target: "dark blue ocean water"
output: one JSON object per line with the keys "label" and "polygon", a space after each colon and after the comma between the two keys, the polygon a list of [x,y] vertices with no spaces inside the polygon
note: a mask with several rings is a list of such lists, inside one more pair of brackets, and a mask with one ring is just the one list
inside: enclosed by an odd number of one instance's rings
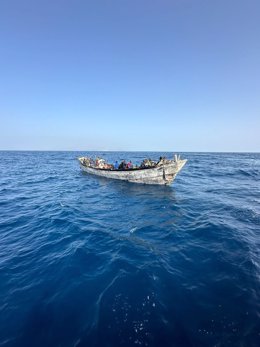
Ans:
{"label": "dark blue ocean water", "polygon": [[[75,157],[86,153],[78,152],[0,152],[0,346],[89,346],[115,347],[120,346],[166,346],[178,347],[231,346],[260,347],[260,154],[218,154],[182,153],[189,161],[171,187],[138,185],[91,176],[81,172]],[[160,153],[106,153],[96,153],[105,156],[108,160],[121,159],[139,160],[147,156],[157,159]]]}

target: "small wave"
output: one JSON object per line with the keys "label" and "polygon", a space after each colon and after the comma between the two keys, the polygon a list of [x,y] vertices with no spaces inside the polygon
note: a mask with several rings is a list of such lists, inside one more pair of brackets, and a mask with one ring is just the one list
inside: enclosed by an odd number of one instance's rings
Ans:
{"label": "small wave", "polygon": [[137,229],[137,227],[134,227],[130,229],[130,233],[135,233],[135,232]]}

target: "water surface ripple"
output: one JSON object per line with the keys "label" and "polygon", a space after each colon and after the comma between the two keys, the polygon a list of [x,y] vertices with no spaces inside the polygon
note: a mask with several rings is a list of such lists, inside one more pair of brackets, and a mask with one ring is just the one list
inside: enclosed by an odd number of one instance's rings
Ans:
{"label": "water surface ripple", "polygon": [[[91,176],[80,171],[76,157],[86,153],[76,152],[0,152],[0,346],[71,346],[80,347],[149,346],[194,347],[217,346],[260,347],[260,258],[259,254],[260,210],[260,154],[182,153],[189,161],[172,186],[168,187],[138,185]],[[158,153],[106,153],[91,153],[104,156],[110,161],[117,159],[131,159],[138,162],[144,157],[158,158]]]}

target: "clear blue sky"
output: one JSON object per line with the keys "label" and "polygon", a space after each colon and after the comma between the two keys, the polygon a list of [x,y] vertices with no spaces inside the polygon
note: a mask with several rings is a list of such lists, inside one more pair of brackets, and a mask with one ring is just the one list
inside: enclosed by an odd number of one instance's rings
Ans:
{"label": "clear blue sky", "polygon": [[260,0],[254,0],[85,0],[0,0],[0,149],[81,150],[235,151],[260,151]]}

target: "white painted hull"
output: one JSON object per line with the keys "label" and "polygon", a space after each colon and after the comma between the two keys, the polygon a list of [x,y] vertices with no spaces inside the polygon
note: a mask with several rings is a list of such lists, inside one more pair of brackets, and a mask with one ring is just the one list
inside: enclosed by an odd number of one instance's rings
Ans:
{"label": "white painted hull", "polygon": [[176,176],[180,171],[185,164],[187,160],[176,159],[174,160],[169,160],[167,164],[162,165],[151,168],[139,169],[123,170],[119,170],[99,169],[84,165],[83,162],[84,157],[80,157],[82,158],[78,158],[82,170],[90,174],[113,179],[124,180],[130,182],[136,183],[149,184],[170,185],[174,180]]}

